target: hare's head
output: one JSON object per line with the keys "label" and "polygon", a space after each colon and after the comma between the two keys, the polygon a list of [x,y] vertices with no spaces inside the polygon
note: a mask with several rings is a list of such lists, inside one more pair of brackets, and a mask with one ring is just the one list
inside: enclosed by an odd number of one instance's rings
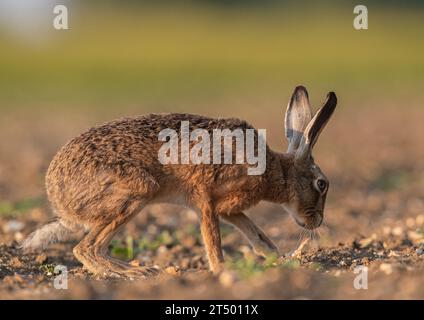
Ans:
{"label": "hare's head", "polygon": [[290,213],[297,223],[301,226],[308,229],[313,229],[319,227],[322,222],[325,202],[329,184],[328,180],[314,161],[312,154],[312,150],[322,130],[330,118],[337,104],[337,99],[334,93],[330,92],[324,105],[313,117],[307,91],[303,86],[299,86],[295,90],[288,105],[285,117],[285,133],[289,143],[287,153],[292,157],[293,161],[288,174],[289,201],[283,205]]}

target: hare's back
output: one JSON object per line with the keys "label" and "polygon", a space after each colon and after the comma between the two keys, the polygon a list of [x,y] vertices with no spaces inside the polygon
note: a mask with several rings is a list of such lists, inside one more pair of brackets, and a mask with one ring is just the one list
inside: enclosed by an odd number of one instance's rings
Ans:
{"label": "hare's back", "polygon": [[167,114],[152,114],[131,118],[118,119],[90,129],[68,142],[57,154],[52,162],[51,167],[85,168],[95,166],[117,167],[121,164],[133,164],[148,167],[160,165],[157,157],[160,148],[164,142],[159,140],[159,134],[162,130],[169,129],[173,130],[180,136],[182,123],[188,124],[190,131],[196,129],[205,129],[212,135],[214,129],[227,129],[232,130],[253,128],[245,121],[231,118],[227,119],[217,119],[191,114],[169,113]]}

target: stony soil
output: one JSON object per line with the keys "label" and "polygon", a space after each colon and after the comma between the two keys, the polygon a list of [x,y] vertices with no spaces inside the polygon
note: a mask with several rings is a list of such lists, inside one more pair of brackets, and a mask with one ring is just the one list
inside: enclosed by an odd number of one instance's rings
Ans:
{"label": "stony soil", "polygon": [[[57,114],[54,121],[41,113],[36,124],[25,116],[11,115],[1,120],[1,129],[0,156],[0,299],[56,299],[60,298],[81,299],[105,298],[121,299],[144,298],[163,299],[168,298],[187,299],[191,298],[280,299],[347,298],[360,299],[383,298],[424,299],[424,186],[423,109],[411,108],[400,113],[398,109],[389,106],[383,114],[379,108],[340,112],[317,145],[316,160],[332,182],[325,215],[325,224],[314,235],[302,232],[280,206],[264,203],[248,211],[251,218],[256,221],[279,246],[282,253],[288,254],[294,251],[304,238],[310,236],[314,238],[297,254],[275,261],[264,261],[254,256],[243,237],[229,226],[223,224],[223,245],[228,265],[222,275],[214,276],[208,273],[195,214],[185,209],[173,206],[157,205],[146,208],[111,244],[111,254],[138,264],[157,265],[165,271],[158,277],[140,280],[102,279],[87,273],[72,255],[72,243],[56,245],[40,253],[24,255],[17,248],[18,243],[31,231],[51,218],[43,187],[43,175],[51,157],[60,145],[83,128],[97,122],[76,117],[71,121]],[[58,290],[53,287],[55,275],[54,268],[58,265],[66,266],[69,272],[68,290]],[[357,290],[353,285],[358,265],[368,267],[368,289]],[[271,123],[269,128],[274,134],[271,143],[280,141],[278,125]]]}

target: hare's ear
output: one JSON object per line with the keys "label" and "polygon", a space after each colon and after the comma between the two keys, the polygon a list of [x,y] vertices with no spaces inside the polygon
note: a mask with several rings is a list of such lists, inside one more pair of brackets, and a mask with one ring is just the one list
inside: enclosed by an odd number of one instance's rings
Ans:
{"label": "hare's ear", "polygon": [[293,152],[297,150],[301,141],[304,131],[310,121],[311,121],[312,115],[311,107],[309,102],[308,95],[306,88],[302,86],[296,87],[288,104],[285,116],[285,134],[287,139],[289,143],[287,152]]}
{"label": "hare's ear", "polygon": [[337,104],[337,98],[334,92],[328,93],[326,101],[323,107],[317,111],[315,115],[309,123],[304,131],[299,147],[296,153],[296,158],[304,158],[311,155],[314,146],[321,132],[329,120],[333,113]]}

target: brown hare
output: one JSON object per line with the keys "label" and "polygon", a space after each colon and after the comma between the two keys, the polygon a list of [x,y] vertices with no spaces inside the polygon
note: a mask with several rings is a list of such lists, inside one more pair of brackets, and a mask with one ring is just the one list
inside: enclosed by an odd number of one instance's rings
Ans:
{"label": "brown hare", "polygon": [[219,223],[221,219],[237,227],[249,241],[256,253],[260,255],[278,254],[277,248],[265,234],[243,211],[264,200],[282,204],[301,227],[309,229],[317,228],[323,220],[323,212],[329,184],[327,179],[315,163],[311,152],[322,130],[334,111],[337,101],[335,94],[330,92],[324,105],[313,117],[306,89],[300,85],[295,90],[288,105],[285,117],[285,133],[289,143],[287,153],[278,153],[266,146],[266,171],[260,175],[247,175],[248,164],[162,164],[158,159],[158,152],[164,142],[158,139],[159,132],[167,128],[178,130],[182,121],[189,121],[191,128],[200,128],[211,132],[215,129],[253,129],[247,122],[237,119],[216,119],[190,114],[153,114],[113,121],[91,129],[70,141],[56,154],[47,171],[46,180],[47,194],[52,207],[57,216],[54,220],[32,233],[22,244],[23,249],[28,250],[43,248],[50,243],[68,240],[79,231],[85,230],[85,235],[73,251],[76,258],[90,271],[96,274],[135,277],[158,273],[156,268],[136,267],[108,256],[108,245],[117,232],[145,206],[152,203],[171,203],[184,205],[196,211],[200,218],[200,227],[211,271],[215,273],[221,271],[224,260],[221,245]]}

